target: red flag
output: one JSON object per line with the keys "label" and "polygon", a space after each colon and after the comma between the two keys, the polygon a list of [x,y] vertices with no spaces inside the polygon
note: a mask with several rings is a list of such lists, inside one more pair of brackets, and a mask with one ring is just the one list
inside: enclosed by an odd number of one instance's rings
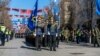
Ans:
{"label": "red flag", "polygon": [[19,12],[19,9],[13,8],[11,9],[18,12]]}
{"label": "red flag", "polygon": [[27,15],[31,14],[31,11],[33,10],[27,10],[26,14],[29,14]]}
{"label": "red flag", "polygon": [[[23,14],[25,14],[30,15],[32,11],[32,10],[27,9],[29,10],[21,9],[20,13]],[[42,9],[39,9],[38,12],[42,12]]]}
{"label": "red flag", "polygon": [[21,9],[20,13],[23,14],[25,14],[27,11],[28,10],[22,9]]}

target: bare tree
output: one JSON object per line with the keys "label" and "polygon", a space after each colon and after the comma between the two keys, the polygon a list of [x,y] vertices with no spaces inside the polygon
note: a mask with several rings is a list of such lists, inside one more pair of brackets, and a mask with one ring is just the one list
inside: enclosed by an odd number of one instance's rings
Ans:
{"label": "bare tree", "polygon": [[7,28],[11,29],[12,25],[11,27],[11,22],[10,17],[9,17],[7,8],[9,4],[10,0],[0,0],[0,23],[5,25]]}
{"label": "bare tree", "polygon": [[73,20],[74,25],[73,23],[74,27],[76,26],[76,28],[78,24],[81,26],[83,26],[81,25],[88,21],[92,19],[92,12],[93,12],[92,8],[93,10],[91,2],[93,0],[71,0],[71,9],[72,15],[71,13],[71,18],[73,18],[74,22]]}

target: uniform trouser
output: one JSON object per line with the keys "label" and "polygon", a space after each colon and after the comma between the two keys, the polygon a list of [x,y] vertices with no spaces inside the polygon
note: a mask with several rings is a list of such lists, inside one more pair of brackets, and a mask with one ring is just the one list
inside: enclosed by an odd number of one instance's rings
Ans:
{"label": "uniform trouser", "polygon": [[6,39],[8,43],[9,40],[9,35],[6,35]]}
{"label": "uniform trouser", "polygon": [[45,48],[46,46],[47,48],[47,35],[45,35],[44,40],[44,44],[43,42]]}
{"label": "uniform trouser", "polygon": [[79,44],[80,42],[80,36],[77,36],[76,39],[76,43]]}
{"label": "uniform trouser", "polygon": [[58,47],[59,46],[59,42],[60,38],[59,36],[57,37],[56,38],[56,46]]}
{"label": "uniform trouser", "polygon": [[42,41],[42,37],[39,35],[37,36],[36,37],[36,46],[37,50],[40,49],[41,50]]}
{"label": "uniform trouser", "polygon": [[95,48],[96,44],[99,48],[99,44],[96,37],[94,37],[94,41],[93,42]]}
{"label": "uniform trouser", "polygon": [[49,39],[50,35],[46,35],[45,38],[45,44],[44,42],[46,48],[47,47],[49,46]]}
{"label": "uniform trouser", "polygon": [[54,50],[55,52],[56,50],[56,37],[53,35],[52,34],[49,38],[49,41],[50,51]]}
{"label": "uniform trouser", "polygon": [[99,48],[99,43],[97,41],[94,43],[94,47],[97,45]]}
{"label": "uniform trouser", "polygon": [[11,41],[13,37],[12,35],[9,35],[10,39]]}
{"label": "uniform trouser", "polygon": [[1,40],[1,45],[5,45],[5,37],[2,37]]}

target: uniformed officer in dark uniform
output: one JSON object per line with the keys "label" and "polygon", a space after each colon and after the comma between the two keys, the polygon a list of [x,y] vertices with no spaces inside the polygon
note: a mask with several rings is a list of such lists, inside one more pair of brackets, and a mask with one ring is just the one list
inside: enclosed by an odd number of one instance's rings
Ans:
{"label": "uniformed officer in dark uniform", "polygon": [[76,43],[79,44],[80,42],[81,34],[81,30],[78,28],[76,31]]}
{"label": "uniformed officer in dark uniform", "polygon": [[60,35],[60,26],[58,25],[58,21],[56,21],[56,30],[55,28],[56,34],[56,46],[58,49],[59,45]]}
{"label": "uniformed officer in dark uniform", "polygon": [[51,25],[50,21],[47,21],[45,33],[46,33],[45,36],[46,34],[45,41],[45,45],[48,47],[50,47],[49,43],[50,44],[49,38],[50,40],[50,29]]}
{"label": "uniformed officer in dark uniform", "polygon": [[37,50],[41,50],[42,42],[42,40],[44,29],[43,30],[44,25],[42,19],[43,18],[38,18],[38,21],[36,29],[36,46]]}
{"label": "uniformed officer in dark uniform", "polygon": [[50,51],[53,51],[51,50],[56,51],[56,37],[57,27],[55,22],[54,21],[53,17],[52,16],[51,21],[50,34],[49,41],[50,45],[49,43],[50,49]]}
{"label": "uniformed officer in dark uniform", "polygon": [[97,44],[98,48],[100,46],[99,42],[100,44],[100,33],[98,27],[95,27],[92,32],[94,36],[93,37],[93,43],[95,48]]}

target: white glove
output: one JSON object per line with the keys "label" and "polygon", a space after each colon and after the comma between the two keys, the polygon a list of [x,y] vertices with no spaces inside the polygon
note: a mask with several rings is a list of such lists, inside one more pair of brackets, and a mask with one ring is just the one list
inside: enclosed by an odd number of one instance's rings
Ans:
{"label": "white glove", "polygon": [[56,33],[56,37],[58,37],[58,33]]}
{"label": "white glove", "polygon": [[36,36],[36,33],[34,33],[34,36]]}
{"label": "white glove", "polygon": [[50,35],[50,32],[48,32],[48,35]]}
{"label": "white glove", "polygon": [[44,33],[43,36],[44,38]]}

